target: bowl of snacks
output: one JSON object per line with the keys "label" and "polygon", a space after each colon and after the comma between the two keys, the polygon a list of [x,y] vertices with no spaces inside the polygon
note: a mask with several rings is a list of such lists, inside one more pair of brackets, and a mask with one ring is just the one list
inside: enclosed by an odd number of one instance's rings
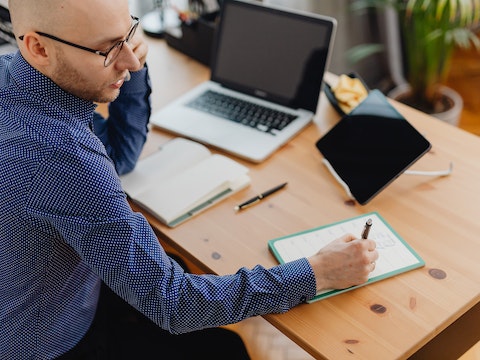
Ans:
{"label": "bowl of snacks", "polygon": [[369,93],[369,89],[363,80],[356,73],[351,73],[347,74],[341,74],[338,78],[336,85],[331,85],[325,82],[324,85],[324,91],[329,101],[339,114],[343,116],[349,113],[365,99]]}

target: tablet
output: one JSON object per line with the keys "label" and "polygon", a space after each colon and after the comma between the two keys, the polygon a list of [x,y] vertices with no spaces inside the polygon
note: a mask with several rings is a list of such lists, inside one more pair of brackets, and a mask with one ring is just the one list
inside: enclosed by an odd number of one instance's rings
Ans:
{"label": "tablet", "polygon": [[372,90],[364,101],[348,114],[341,119],[333,128],[316,142],[316,146],[339,178],[344,182],[357,202],[362,205],[366,204],[427,152],[431,149],[431,144],[390,104],[384,95],[378,90]]}

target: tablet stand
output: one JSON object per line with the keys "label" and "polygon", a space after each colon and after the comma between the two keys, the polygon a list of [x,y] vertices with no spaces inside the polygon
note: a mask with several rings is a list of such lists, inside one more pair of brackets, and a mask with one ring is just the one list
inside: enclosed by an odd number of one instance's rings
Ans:
{"label": "tablet stand", "polygon": [[327,159],[324,158],[323,161],[324,164],[333,176],[338,183],[343,187],[347,195],[350,199],[355,200],[355,199],[350,190],[349,187],[340,177]]}
{"label": "tablet stand", "polygon": [[[410,175],[433,176],[447,176],[451,174],[453,169],[453,162],[450,162],[449,168],[445,170],[433,171],[428,171],[408,170],[404,171],[404,174]],[[322,161],[338,183],[343,187],[347,195],[350,199],[355,200],[355,199],[350,190],[348,185],[344,182],[332,166],[328,160],[324,158]]]}

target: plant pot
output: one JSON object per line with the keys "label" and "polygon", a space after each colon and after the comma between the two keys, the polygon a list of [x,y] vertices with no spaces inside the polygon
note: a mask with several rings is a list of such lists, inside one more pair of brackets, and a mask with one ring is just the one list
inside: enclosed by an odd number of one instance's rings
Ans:
{"label": "plant pot", "polygon": [[411,92],[409,84],[404,84],[396,87],[388,93],[388,97],[411,106],[428,113],[433,116],[443,121],[458,127],[463,107],[463,100],[459,93],[452,89],[446,86],[439,86],[438,90],[442,104],[445,109],[439,112],[431,111],[427,111],[414,105],[414,101],[409,98]]}

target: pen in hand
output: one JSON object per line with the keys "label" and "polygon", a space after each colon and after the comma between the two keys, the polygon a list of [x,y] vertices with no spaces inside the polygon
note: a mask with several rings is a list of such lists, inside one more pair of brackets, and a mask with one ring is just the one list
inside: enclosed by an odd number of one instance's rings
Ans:
{"label": "pen in hand", "polygon": [[370,218],[366,221],[361,237],[363,239],[367,239],[369,234],[370,229],[372,225],[372,221]]}
{"label": "pen in hand", "polygon": [[251,206],[256,203],[269,196],[285,187],[287,184],[287,182],[284,183],[279,185],[256,196],[239,205],[235,206],[234,210],[238,211],[250,206]]}

